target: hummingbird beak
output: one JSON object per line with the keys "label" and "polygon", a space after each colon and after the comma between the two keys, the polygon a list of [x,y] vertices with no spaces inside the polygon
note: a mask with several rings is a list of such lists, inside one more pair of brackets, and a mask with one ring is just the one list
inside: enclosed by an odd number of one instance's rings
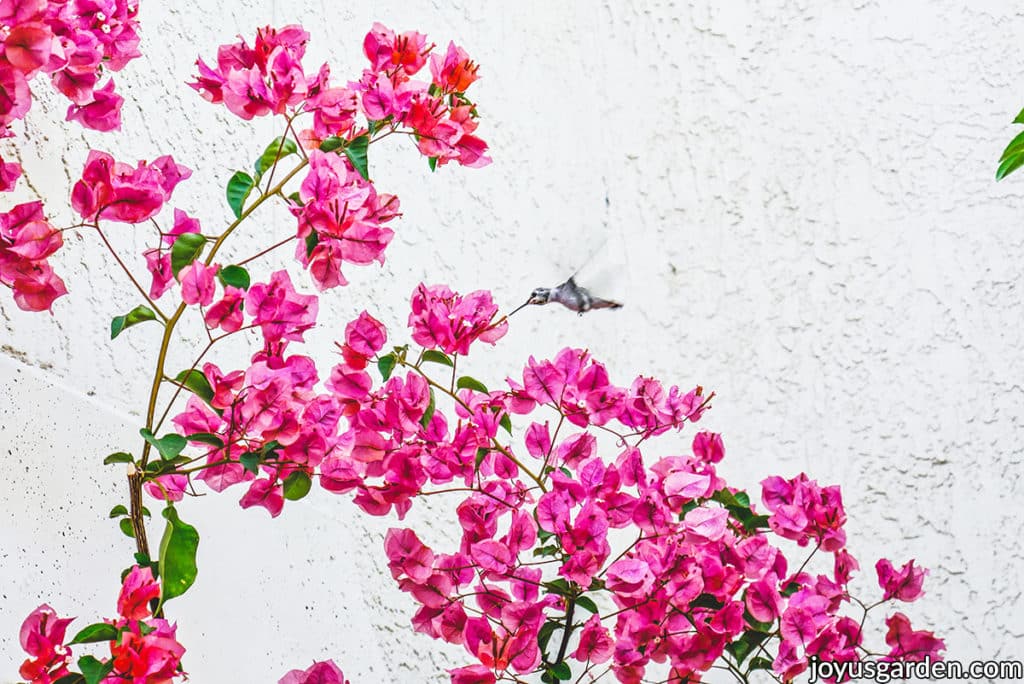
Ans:
{"label": "hummingbird beak", "polygon": [[513,315],[530,304],[530,300],[528,300],[525,302],[510,313],[507,315],[507,319]]}

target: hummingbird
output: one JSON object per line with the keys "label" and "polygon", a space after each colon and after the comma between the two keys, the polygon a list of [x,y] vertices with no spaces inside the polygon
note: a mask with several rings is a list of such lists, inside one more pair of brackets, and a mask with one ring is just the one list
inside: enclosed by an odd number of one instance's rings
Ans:
{"label": "hummingbird", "polygon": [[509,317],[528,305],[543,305],[553,302],[559,303],[581,316],[592,309],[617,309],[624,306],[618,302],[594,296],[585,288],[578,285],[575,281],[575,274],[566,281],[552,288],[538,288],[534,289],[527,301],[508,314]]}

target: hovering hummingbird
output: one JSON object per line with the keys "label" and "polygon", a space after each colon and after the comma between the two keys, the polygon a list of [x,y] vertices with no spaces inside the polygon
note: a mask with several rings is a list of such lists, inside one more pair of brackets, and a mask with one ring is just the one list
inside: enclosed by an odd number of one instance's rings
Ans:
{"label": "hovering hummingbird", "polygon": [[622,308],[622,304],[618,302],[593,296],[586,288],[576,285],[575,274],[566,281],[552,288],[538,288],[534,289],[527,301],[509,314],[509,317],[528,305],[543,305],[553,302],[559,303],[581,316],[587,311],[606,308],[613,309]]}

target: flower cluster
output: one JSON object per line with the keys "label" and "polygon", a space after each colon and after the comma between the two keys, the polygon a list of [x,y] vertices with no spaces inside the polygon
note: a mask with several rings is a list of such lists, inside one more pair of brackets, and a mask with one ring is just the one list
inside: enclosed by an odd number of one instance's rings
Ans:
{"label": "flower cluster", "polygon": [[347,158],[313,149],[309,154],[309,171],[299,190],[299,202],[292,205],[291,210],[298,220],[296,256],[309,271],[318,289],[323,290],[348,284],[341,269],[344,262],[363,265],[384,260],[383,253],[393,236],[393,231],[382,225],[398,216],[399,200],[394,195],[378,194],[375,187],[358,172]]}
{"label": "flower cluster", "polygon": [[141,160],[136,167],[115,160],[111,155],[91,149],[81,179],[74,185],[71,199],[74,210],[87,222],[94,222],[102,219],[133,224],[141,223],[157,215],[171,195],[177,184],[191,176],[191,170],[177,163],[169,156],[162,156],[149,163]]}
{"label": "flower cluster", "polygon": [[[205,467],[197,477],[218,493],[235,484],[248,483],[248,489],[241,501],[242,507],[263,506],[275,517],[284,507],[285,483],[294,472],[311,472],[335,446],[340,410],[331,396],[314,391],[319,379],[313,360],[306,356],[285,354],[290,341],[301,341],[305,332],[312,326],[317,314],[317,297],[296,293],[286,272],[278,271],[265,283],[254,283],[243,296],[239,289],[226,285],[223,298],[208,309],[206,322],[229,323],[229,331],[241,328],[243,307],[250,320],[246,326],[260,328],[265,344],[247,369],[224,373],[213,363],[203,365],[202,375],[211,392],[206,401],[191,396],[185,411],[173,419],[181,434],[205,449]],[[213,298],[212,268],[195,265],[182,280],[183,297],[188,301],[192,280],[201,281],[195,288],[199,298],[209,304]],[[160,487],[149,487],[150,493],[159,498],[180,499],[186,484],[185,477],[169,473],[160,477]],[[231,311],[238,311],[237,321],[231,318]]]}
{"label": "flower cluster", "polygon": [[20,632],[20,641],[22,648],[30,657],[20,667],[18,674],[34,684],[49,684],[69,673],[68,666],[71,656],[71,650],[64,644],[67,627],[75,618],[58,618],[56,613],[49,605],[43,604],[34,610],[22,624]]}
{"label": "flower cluster", "polygon": [[[198,58],[198,77],[189,84],[211,103],[220,104],[244,120],[267,115],[284,115],[298,142],[309,152],[305,161],[310,166],[297,195],[292,195],[290,209],[297,219],[296,256],[308,270],[320,291],[347,284],[342,263],[362,265],[384,260],[383,253],[394,233],[384,225],[399,215],[399,201],[395,196],[378,192],[369,178],[366,150],[373,141],[396,132],[411,134],[434,167],[455,160],[468,167],[487,164],[486,143],[471,134],[477,127],[475,106],[465,99],[464,91],[476,78],[476,67],[460,48],[451,45],[445,59],[431,54],[424,36],[414,31],[399,35],[376,23],[363,44],[372,66],[359,82],[332,86],[329,66],[325,64],[314,74],[307,74],[301,63],[310,35],[298,25],[260,29],[252,47],[244,41],[219,47],[215,68]],[[430,56],[434,82],[415,82],[410,78],[426,64]],[[296,119],[311,115],[310,128],[298,129]],[[367,119],[365,128],[356,123],[359,113]]]}
{"label": "flower cluster", "polygon": [[152,616],[152,605],[159,600],[161,590],[149,567],[134,566],[125,575],[117,602],[118,618],[88,626],[65,645],[65,629],[74,618],[60,619],[48,605],[42,605],[31,613],[21,626],[21,646],[31,657],[22,664],[19,673],[31,684],[50,684],[69,674],[71,651],[68,644],[108,643],[110,656],[104,659],[87,656],[78,660],[80,669],[91,668],[90,674],[99,674],[91,680],[106,684],[120,684],[124,682],[169,682],[184,676],[180,664],[185,648],[176,640],[176,626],[163,619]]}
{"label": "flower cluster", "polygon": [[5,95],[0,100],[0,137],[11,137],[10,124],[25,116],[33,102],[28,82],[40,72],[49,75],[54,87],[72,102],[67,113],[67,120],[79,121],[85,127],[101,131],[120,129],[120,109],[124,98],[115,93],[113,78],[99,86],[103,70],[119,71],[131,60],[138,56],[138,0],[79,0],[75,2],[38,0],[0,3],[0,91]]}
{"label": "flower cluster", "polygon": [[458,353],[464,355],[468,353],[469,347],[477,339],[493,344],[507,333],[508,325],[504,318],[497,322],[493,321],[498,309],[488,291],[475,291],[463,296],[454,292],[444,285],[427,286],[420,284],[413,293],[410,304],[411,309],[408,324],[412,331],[412,339],[426,349],[439,349],[448,354]]}
{"label": "flower cluster", "polygon": [[67,292],[64,282],[53,270],[46,259],[63,246],[62,234],[49,223],[44,215],[42,202],[35,201],[16,205],[8,212],[0,212],[0,283],[12,289],[17,306],[26,311],[50,311],[53,301]]}
{"label": "flower cluster", "polygon": [[[475,104],[466,97],[465,92],[478,77],[478,68],[462,49],[450,42],[445,56],[430,54],[434,46],[428,46],[426,36],[414,31],[397,34],[381,24],[376,24],[364,40],[364,51],[371,64],[358,83],[351,85],[359,94],[364,113],[371,121],[394,121],[409,127],[414,133],[419,151],[440,166],[454,160],[468,167],[481,167],[491,162],[486,155],[487,144],[473,134],[477,128]],[[429,84],[412,78],[427,64],[429,57],[432,80]]]}

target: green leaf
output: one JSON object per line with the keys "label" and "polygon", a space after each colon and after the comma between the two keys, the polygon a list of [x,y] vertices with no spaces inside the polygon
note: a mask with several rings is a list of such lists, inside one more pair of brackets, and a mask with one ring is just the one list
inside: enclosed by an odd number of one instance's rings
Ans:
{"label": "green leaf", "polygon": [[572,672],[568,662],[563,661],[554,665],[552,665],[547,672],[560,681],[568,680],[572,678]]}
{"label": "green leaf", "polygon": [[755,531],[759,529],[767,529],[770,527],[769,522],[769,515],[754,515],[749,518],[742,521],[743,526],[749,531]]}
{"label": "green leaf", "polygon": [[428,426],[435,412],[436,408],[435,397],[433,389],[432,387],[430,390],[430,396],[428,405],[423,415],[420,420],[420,424],[425,428]]}
{"label": "green leaf", "polygon": [[598,614],[598,609],[594,601],[590,598],[586,596],[579,596],[576,600],[576,605],[594,614]]}
{"label": "green leaf", "polygon": [[770,634],[765,632],[748,630],[738,639],[725,647],[733,656],[738,664],[742,664],[746,657],[756,650],[760,644],[771,636]]}
{"label": "green leaf", "polygon": [[161,603],[185,593],[194,582],[197,574],[196,555],[199,542],[199,535],[195,528],[180,520],[175,508],[170,505],[162,511],[167,523],[160,547],[159,569],[162,580],[161,584],[162,590]]}
{"label": "green leaf", "polygon": [[116,640],[119,634],[118,630],[114,625],[106,623],[96,623],[86,627],[79,631],[76,635],[68,644],[94,643],[111,641]]}
{"label": "green leaf", "polygon": [[239,458],[240,463],[242,464],[244,469],[254,474],[258,474],[258,467],[262,459],[262,455],[258,452],[247,452],[242,454]]}
{"label": "green leaf", "polygon": [[533,551],[533,557],[555,556],[560,550],[560,545],[556,544],[535,548]]}
{"label": "green leaf", "polygon": [[248,290],[251,283],[250,275],[246,269],[237,265],[230,265],[220,269],[217,274],[218,280],[225,286],[235,287],[242,290]]}
{"label": "green leaf", "polygon": [[140,304],[125,315],[114,317],[111,322],[111,339],[115,339],[122,331],[139,323],[156,319],[156,315],[149,307]]}
{"label": "green leaf", "polygon": [[336,136],[331,136],[322,141],[319,150],[326,152],[331,152],[341,148],[344,144],[344,139]]}
{"label": "green leaf", "polygon": [[489,452],[489,449],[483,448],[478,448],[476,453],[475,460],[475,468],[479,468],[480,465]]}
{"label": "green leaf", "polygon": [[113,507],[109,513],[109,517],[111,519],[129,515],[129,511],[127,509],[122,503]]}
{"label": "green leaf", "polygon": [[300,470],[294,472],[284,481],[283,488],[283,494],[286,499],[296,501],[305,497],[310,491],[312,482],[310,476],[305,472]]}
{"label": "green leaf", "polygon": [[461,376],[456,383],[456,387],[460,389],[468,389],[483,393],[488,393],[488,390],[485,385],[473,378],[468,376]]}
{"label": "green leaf", "polygon": [[780,590],[780,594],[784,597],[788,598],[789,597],[798,591],[799,591],[800,587],[799,583],[795,582],[790,582],[787,586]]}
{"label": "green leaf", "polygon": [[311,229],[310,234],[305,238],[306,252],[307,257],[309,257],[319,243],[319,235],[315,229]]}
{"label": "green leaf", "polygon": [[103,461],[103,465],[110,465],[116,463],[129,463],[133,461],[132,455],[124,452],[116,452],[105,457]]}
{"label": "green leaf", "polygon": [[566,597],[571,596],[573,592],[568,582],[565,578],[557,578],[557,579],[542,583],[542,586],[546,588],[551,593]]}
{"label": "green leaf", "polygon": [[171,460],[180,454],[187,444],[186,438],[175,433],[169,433],[161,438],[156,438],[150,430],[146,428],[142,428],[139,433],[145,440],[155,447],[160,454],[163,460]]}
{"label": "green leaf", "polygon": [[369,135],[362,135],[355,138],[346,145],[344,149],[344,153],[357,171],[362,175],[364,179],[369,180],[368,167],[368,155]]}
{"label": "green leaf", "polygon": [[1024,153],[1015,153],[1004,159],[1000,164],[996,173],[996,181],[1001,180],[1012,173],[1024,164]]}
{"label": "green leaf", "polygon": [[135,536],[134,530],[131,519],[128,517],[124,517],[119,520],[119,527],[123,534],[124,534],[130,538],[134,538]]}
{"label": "green leaf", "polygon": [[197,233],[183,233],[176,238],[171,248],[171,262],[172,272],[176,278],[180,271],[192,264],[200,255],[207,239],[202,235]]}
{"label": "green leaf", "polygon": [[226,192],[227,201],[236,218],[241,218],[242,210],[245,201],[255,184],[254,179],[245,172],[239,171],[232,176],[227,185]]}
{"label": "green leaf", "polygon": [[762,657],[756,657],[751,660],[748,666],[748,672],[756,670],[771,670],[773,666],[772,660]]}
{"label": "green leaf", "polygon": [[220,448],[224,447],[224,442],[219,436],[211,433],[202,433],[196,433],[186,436],[187,441],[203,443]]}
{"label": "green leaf", "polygon": [[174,380],[208,403],[213,399],[215,393],[204,373],[195,369],[189,369],[179,373]]}
{"label": "green leaf", "polygon": [[80,674],[76,673],[72,673],[55,680],[53,684],[85,684],[86,682],[85,678]]}
{"label": "green leaf", "polygon": [[428,157],[428,165],[431,171],[434,172],[436,171],[438,159],[437,157]]}
{"label": "green leaf", "polygon": [[538,632],[538,645],[541,651],[545,651],[552,635],[560,627],[559,623],[552,621],[546,621]]}
{"label": "green leaf", "polygon": [[503,415],[499,422],[500,427],[504,428],[511,436],[512,432],[512,426],[510,417],[507,413]]}
{"label": "green leaf", "polygon": [[1018,124],[1023,123],[1024,123],[1024,109],[1022,109],[1020,113],[1016,116],[1012,123]]}
{"label": "green leaf", "polygon": [[690,602],[690,608],[708,608],[714,610],[719,610],[723,608],[723,604],[711,594],[703,593]]}
{"label": "green leaf", "polygon": [[734,497],[737,502],[742,506],[748,508],[750,507],[750,501],[749,496],[746,492],[742,491],[734,492]]}
{"label": "green leaf", "polygon": [[1024,131],[1015,136],[1005,148],[1000,158],[1000,161],[1014,155],[1024,149]]}
{"label": "green leaf", "polygon": [[394,354],[389,354],[379,357],[377,364],[384,381],[386,381],[390,378],[397,361],[397,360]]}
{"label": "green leaf", "polygon": [[429,362],[438,363],[450,367],[454,367],[454,362],[443,352],[436,350],[427,350],[423,352],[422,359],[423,362]]}
{"label": "green leaf", "polygon": [[84,656],[78,659],[78,666],[82,673],[86,684],[97,684],[112,671],[114,664],[113,658],[106,662],[102,662],[92,656]]}
{"label": "green leaf", "polygon": [[261,176],[278,161],[283,158],[297,152],[297,147],[295,142],[291,139],[278,137],[272,142],[267,147],[261,156],[254,165],[257,176]]}

